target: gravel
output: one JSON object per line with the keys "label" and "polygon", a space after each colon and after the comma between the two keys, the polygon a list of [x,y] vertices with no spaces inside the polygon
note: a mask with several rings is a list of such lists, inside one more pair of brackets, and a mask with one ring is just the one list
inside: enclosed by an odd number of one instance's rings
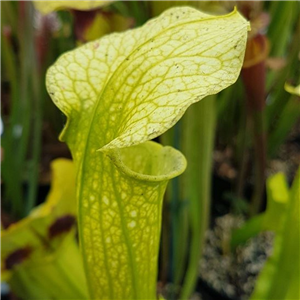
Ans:
{"label": "gravel", "polygon": [[242,216],[226,215],[215,219],[215,226],[211,229],[207,231],[206,238],[206,243],[203,254],[203,258],[200,263],[199,270],[199,275],[204,282],[213,289],[223,295],[233,299],[245,300],[249,298],[254,289],[256,279],[260,271],[263,267],[267,259],[272,253],[272,248],[274,236],[273,232],[263,232],[251,239],[245,244],[236,248],[233,252],[230,251],[229,242],[232,229],[239,227],[245,222]]}

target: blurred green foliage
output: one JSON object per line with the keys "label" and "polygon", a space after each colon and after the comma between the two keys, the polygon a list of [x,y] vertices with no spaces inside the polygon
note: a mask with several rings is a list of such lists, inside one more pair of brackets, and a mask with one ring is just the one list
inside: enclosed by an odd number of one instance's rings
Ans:
{"label": "blurred green foliage", "polygon": [[[274,228],[276,232],[273,254],[266,263],[257,281],[255,289],[251,297],[252,300],[259,299],[271,300],[276,299],[283,299],[287,300],[300,298],[300,290],[299,286],[300,278],[300,224],[299,220],[300,212],[300,169],[299,169],[291,189],[287,192],[285,184],[281,181],[277,187],[274,182],[269,186],[270,190],[270,201],[282,202],[287,207],[283,210],[273,208],[273,212],[277,211],[276,215],[270,215],[269,219],[265,220],[266,224],[264,227],[269,229]],[[278,175],[271,180],[281,180],[282,176]],[[277,201],[273,198],[275,194]]]}

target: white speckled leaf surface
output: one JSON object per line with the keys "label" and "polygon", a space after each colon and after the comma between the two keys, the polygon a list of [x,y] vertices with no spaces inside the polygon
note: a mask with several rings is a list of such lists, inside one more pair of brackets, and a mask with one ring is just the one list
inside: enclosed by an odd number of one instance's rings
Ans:
{"label": "white speckled leaf surface", "polygon": [[208,95],[216,93],[236,81],[242,65],[247,35],[248,23],[235,11],[228,15],[215,17],[201,13],[191,8],[172,8],[140,28],[117,34],[112,34],[78,48],[61,56],[49,70],[47,76],[47,89],[54,102],[69,118],[60,138],[68,143],[77,166],[77,187],[79,202],[79,221],[82,249],[84,254],[92,297],[99,299],[156,299],[156,274],[160,227],[162,198],[168,179],[180,174],[185,168],[185,159],[179,152],[169,147],[163,147],[147,141],[161,134],[174,125],[184,113],[188,106]]}
{"label": "white speckled leaf surface", "polygon": [[209,16],[191,8],[170,9],[158,19],[154,19],[142,27],[137,29],[118,34],[112,34],[77,49],[62,56],[48,72],[47,81],[48,90],[54,101],[63,112],[72,119],[79,112],[89,115],[89,127],[100,120],[112,128],[118,122],[118,128],[112,131],[105,131],[105,139],[99,141],[98,148],[105,148],[124,147],[143,142],[161,134],[176,123],[188,106],[208,95],[216,93],[235,82],[238,76],[244,55],[248,24],[237,12],[221,17]]}

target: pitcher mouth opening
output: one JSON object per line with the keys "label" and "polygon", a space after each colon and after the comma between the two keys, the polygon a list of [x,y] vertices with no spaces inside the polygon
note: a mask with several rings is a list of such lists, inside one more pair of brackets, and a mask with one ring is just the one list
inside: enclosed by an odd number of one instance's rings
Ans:
{"label": "pitcher mouth opening", "polygon": [[125,174],[137,180],[153,182],[164,181],[171,179],[183,173],[186,168],[187,164],[185,157],[180,151],[168,146],[163,146],[155,142],[147,141],[147,142],[137,145],[129,147],[111,150],[106,153],[118,169]]}

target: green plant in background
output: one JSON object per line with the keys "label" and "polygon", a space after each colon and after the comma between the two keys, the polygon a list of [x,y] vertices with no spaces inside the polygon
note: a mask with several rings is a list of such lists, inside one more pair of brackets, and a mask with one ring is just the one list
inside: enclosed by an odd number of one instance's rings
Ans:
{"label": "green plant in background", "polygon": [[[2,72],[3,92],[2,103],[3,107],[2,116],[4,124],[4,132],[2,138],[3,155],[2,170],[2,177],[4,184],[3,208],[13,221],[17,220],[27,215],[36,204],[39,181],[41,173],[40,163],[48,148],[61,148],[53,138],[61,129],[64,120],[58,110],[50,100],[45,88],[44,79],[46,70],[60,54],[75,47],[76,41],[72,31],[73,26],[83,25],[78,18],[74,17],[67,11],[44,15],[50,12],[64,7],[70,2],[58,1],[31,2],[27,1],[7,1],[2,3],[1,15],[2,29],[1,35],[2,39]],[[86,12],[85,18],[95,15],[95,20],[82,28],[82,34],[84,38],[89,39],[99,37],[110,31],[110,20],[117,23],[111,29],[116,30],[123,30],[129,27],[130,23],[128,19],[107,10],[109,17],[105,17],[100,8],[109,6],[109,1],[85,2],[76,1],[73,7],[73,11],[76,16],[75,8],[86,9],[99,8],[90,12]],[[54,141],[54,147],[44,143],[52,140]],[[34,9],[35,5],[43,14]]]}
{"label": "green plant in background", "polygon": [[[274,196],[280,200],[286,202],[284,212],[281,212],[281,220],[276,220],[269,218],[266,224],[276,228],[276,235],[274,243],[274,252],[267,262],[258,278],[255,289],[250,299],[264,299],[268,300],[275,299],[300,299],[300,293],[299,285],[300,277],[300,224],[299,220],[300,210],[300,169],[295,178],[291,189],[287,190],[283,175],[276,175],[271,179],[272,183],[269,187],[269,193],[271,200]],[[273,185],[277,180],[280,185]]]}
{"label": "green plant in background", "polygon": [[[297,95],[299,98],[300,96],[300,85],[296,86],[294,86],[286,82],[284,87],[286,91],[290,93],[290,94]],[[299,54],[300,56],[300,53]]]}
{"label": "green plant in background", "polygon": [[233,231],[231,241],[232,249],[239,245],[246,242],[249,238],[253,237],[259,233],[263,231],[270,230],[276,232],[281,228],[282,220],[284,218],[286,209],[289,202],[288,184],[283,173],[279,173],[267,179],[267,190],[268,200],[267,207],[266,211],[253,217],[246,222],[242,227]]}
{"label": "green plant in background", "polygon": [[111,10],[107,7],[115,1],[38,1],[34,1],[33,3],[36,9],[43,15],[47,15],[56,11],[63,10],[68,10],[74,18],[74,31],[78,44],[93,40],[111,32],[117,32],[126,30],[133,24],[133,20]]}
{"label": "green plant in background", "polygon": [[[2,31],[2,61],[4,72],[4,77],[7,78],[10,84],[10,113],[9,120],[4,119],[4,132],[2,140],[5,160],[2,163],[2,175],[6,190],[6,203],[15,218],[25,217],[35,204],[38,180],[38,163],[40,159],[42,120],[43,112],[42,114],[43,99],[41,96],[41,83],[39,69],[39,62],[35,59],[37,55],[34,43],[33,11],[30,5],[25,2],[16,3],[6,2],[1,5],[1,14],[4,24],[11,24],[11,26],[4,27]],[[22,189],[24,170],[28,171],[28,178],[29,184],[27,196],[23,194]],[[13,35],[17,38],[19,49],[18,53],[14,52]],[[30,114],[32,110],[35,114]],[[19,3],[19,7],[15,6]]]}
{"label": "green plant in background", "polygon": [[52,162],[53,177],[51,189],[45,203],[37,207],[31,212],[29,216],[14,224],[1,232],[1,237],[2,243],[1,248],[2,276],[9,284],[14,293],[23,299],[88,299],[87,286],[81,256],[78,245],[75,239],[76,210],[75,189],[75,172],[73,162],[65,159],[58,159]]}
{"label": "green plant in background", "polygon": [[[291,84],[290,79],[284,83],[284,90],[288,93],[292,95],[288,97],[287,103],[284,106],[277,119],[276,125],[270,134],[269,138],[268,153],[270,157],[274,156],[278,150],[278,146],[283,143],[284,140],[297,120],[299,120],[300,116],[300,87],[299,82],[300,78],[299,74],[300,66],[300,62],[299,51],[298,56],[298,63],[297,60],[293,59],[297,68],[295,68],[296,74],[292,76]],[[298,27],[298,33],[295,35],[300,37],[300,21]],[[295,58],[294,54],[292,58]],[[293,48],[297,49],[296,47]]]}
{"label": "green plant in background", "polygon": [[[300,48],[298,43],[300,36],[300,21],[299,17],[300,9],[300,3],[295,1],[272,3],[269,9],[272,22],[269,27],[268,34],[270,41],[270,56],[284,59],[285,64],[281,69],[268,71],[267,83],[269,99],[266,109],[266,123],[269,137],[267,153],[269,158],[275,157],[278,152],[278,148],[285,140],[292,127],[300,117],[299,98],[289,95],[285,89],[286,81],[291,81],[293,86],[299,85],[299,75],[300,65],[299,56]],[[285,24],[285,26],[281,26],[278,24]],[[286,53],[290,54],[287,57]]]}
{"label": "green plant in background", "polygon": [[109,5],[111,1],[107,0],[108,1],[98,1],[92,0],[94,1],[71,1],[73,2],[67,1],[32,1],[35,6],[41,13],[46,14],[50,13],[57,10],[66,9],[74,9],[82,11],[86,11],[91,10],[108,5]]}
{"label": "green plant in background", "polygon": [[[223,148],[232,149],[234,153],[233,167],[237,166],[236,187],[237,198],[244,198],[245,184],[254,184],[254,192],[250,209],[253,214],[259,213],[264,190],[265,168],[269,166],[270,160],[275,158],[278,154],[280,145],[284,143],[291,129],[300,117],[299,102],[296,96],[291,96],[283,89],[287,78],[292,80],[297,86],[299,77],[299,65],[298,61],[299,45],[299,18],[300,6],[298,1],[278,2],[237,2],[238,7],[245,16],[250,18],[250,22],[253,29],[252,39],[247,42],[248,54],[244,67],[244,84],[248,99],[246,104],[245,98],[246,94],[241,84],[241,80],[218,96],[217,148]],[[248,179],[252,173],[253,178]],[[249,163],[253,160],[254,164]]]}
{"label": "green plant in background", "polygon": [[68,116],[68,122],[60,137],[69,144],[76,166],[77,178],[77,195],[79,203],[79,233],[89,286],[92,298],[103,299],[109,298],[156,299],[157,259],[160,233],[162,197],[168,180],[182,172],[185,167],[185,160],[181,154],[174,149],[146,141],[159,135],[174,125],[190,105],[210,94],[215,94],[235,81],[239,73],[244,53],[248,24],[236,11],[224,16],[216,17],[207,15],[190,8],[169,9],[158,18],[150,21],[141,28],[123,33],[110,35],[83,46],[62,56],[49,70],[47,76],[47,89],[56,105]]}
{"label": "green plant in background", "polygon": [[298,299],[300,295],[299,285],[300,275],[299,247],[300,243],[299,221],[300,193],[300,169],[295,178],[291,189],[289,190],[285,175],[281,172],[270,177],[267,182],[267,189],[268,203],[266,211],[250,219],[240,228],[233,231],[230,245],[234,248],[263,231],[272,231],[276,233],[273,253],[266,263],[257,281],[255,289],[250,299]]}

